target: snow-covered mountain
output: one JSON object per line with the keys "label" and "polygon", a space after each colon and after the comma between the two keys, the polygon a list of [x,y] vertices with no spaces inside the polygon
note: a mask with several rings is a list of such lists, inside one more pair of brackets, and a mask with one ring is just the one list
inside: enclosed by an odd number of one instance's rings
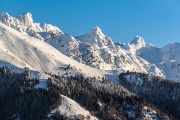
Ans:
{"label": "snow-covered mountain", "polygon": [[96,68],[108,70],[120,70],[127,71],[127,70],[140,72],[149,73],[155,73],[155,75],[162,76],[161,72],[155,65],[151,64],[150,64],[145,60],[135,55],[132,51],[124,49],[117,45],[115,45],[110,37],[104,35],[99,27],[95,26],[97,27],[92,28],[88,33],[82,36],[76,37],[70,36],[72,35],[63,34],[54,38],[52,38],[46,41],[48,43],[53,46],[61,52],[67,56],[72,58],[87,65],[89,65]]}
{"label": "snow-covered mountain", "polygon": [[[150,64],[154,64],[156,67],[160,69],[163,74],[165,78],[172,80],[174,80],[179,81],[180,79],[180,71],[179,73],[180,67],[180,53],[177,51],[180,51],[180,43],[177,43],[169,44],[161,48],[158,48],[154,46],[151,44],[143,44],[145,43],[141,37],[138,38],[136,43],[134,40],[130,43],[132,44],[126,44],[118,43],[116,44],[127,50],[131,51],[136,54],[136,56],[140,57],[145,60],[149,62]],[[137,36],[136,37],[137,39]]]}
{"label": "snow-covered mountain", "polygon": [[165,77],[169,79],[174,80],[180,81],[180,52],[179,54],[180,48],[180,43],[172,43],[174,44],[169,44],[161,48],[159,48],[152,46],[145,47],[140,49],[136,51],[137,55],[146,60],[150,63],[155,64],[163,73]]}
{"label": "snow-covered mountain", "polygon": [[[66,74],[74,75],[75,73],[79,73],[93,77],[95,76],[99,77],[104,75],[108,73],[108,71],[101,70],[87,66],[84,64],[78,62],[64,55],[57,50],[56,49],[45,42],[41,40],[29,36],[11,28],[1,23],[0,24],[0,52],[0,56],[1,66],[5,65],[10,64],[16,68],[23,68],[27,67],[31,70],[42,72],[57,74],[62,75],[68,75]],[[65,70],[68,65],[70,65],[70,69],[69,70]]]}
{"label": "snow-covered mountain", "polygon": [[0,14],[0,22],[13,28],[24,34],[28,34],[31,38],[34,37],[46,42],[55,48],[63,54],[77,61],[82,63],[99,69],[111,70],[133,71],[147,73],[158,76],[165,77],[169,79],[179,80],[179,58],[178,51],[180,47],[178,42],[171,45],[168,45],[162,48],[157,48],[150,44],[145,43],[144,39],[140,36],[136,36],[130,43],[126,44],[122,43],[118,43],[114,44],[111,38],[103,34],[102,30],[96,26],[91,29],[87,34],[81,36],[75,37],[71,35],[67,34],[63,32],[57,27],[44,23],[34,23],[32,18],[32,14],[28,13],[22,14],[17,17],[12,17],[8,13],[4,12]]}
{"label": "snow-covered mountain", "polygon": [[7,12],[4,12],[0,14],[0,22],[1,22],[21,32],[25,32],[26,33],[30,36],[32,36],[39,39],[43,39],[42,40],[46,38],[47,39],[50,37],[48,36],[53,36],[53,37],[57,35],[62,34],[62,31],[57,27],[53,26],[49,24],[43,23],[34,23],[32,18],[32,14],[28,12],[29,13],[22,14],[16,17],[14,17],[10,16]]}

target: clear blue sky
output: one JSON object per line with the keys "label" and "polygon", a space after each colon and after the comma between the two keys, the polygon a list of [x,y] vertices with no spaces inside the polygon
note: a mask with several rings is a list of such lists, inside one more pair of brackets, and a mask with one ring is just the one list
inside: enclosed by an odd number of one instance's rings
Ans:
{"label": "clear blue sky", "polygon": [[152,43],[154,46],[161,47],[169,43],[180,42],[180,0],[0,0],[0,12],[7,11],[11,16],[16,16],[22,13],[29,12],[33,14],[33,18],[34,22],[42,22],[49,23],[53,25],[58,26],[61,30],[74,36],[78,36],[87,33],[93,26],[98,26],[102,29],[103,33],[112,38],[114,42],[123,42],[127,43],[131,41],[134,36],[138,35],[143,37],[147,43]]}

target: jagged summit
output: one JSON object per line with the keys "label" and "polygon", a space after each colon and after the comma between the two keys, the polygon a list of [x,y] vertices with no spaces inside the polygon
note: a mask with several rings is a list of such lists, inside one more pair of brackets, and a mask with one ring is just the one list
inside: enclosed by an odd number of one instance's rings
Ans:
{"label": "jagged summit", "polygon": [[58,32],[63,33],[59,28],[50,24],[45,23],[42,23],[38,25],[44,30],[42,31],[49,32]]}
{"label": "jagged summit", "polygon": [[101,30],[98,26],[96,26],[92,28],[89,33],[98,34],[103,34]]}
{"label": "jagged summit", "polygon": [[139,36],[135,36],[133,40],[132,40],[130,44],[133,44],[137,46],[142,47],[146,46],[146,44],[143,38]]}
{"label": "jagged summit", "polygon": [[97,26],[94,27],[87,33],[91,36],[100,36],[104,37],[105,36],[102,32],[100,28]]}
{"label": "jagged summit", "polygon": [[133,40],[132,39],[131,44],[136,44],[134,45],[139,44],[144,44],[145,43],[144,39],[140,36],[135,36]]}
{"label": "jagged summit", "polygon": [[6,17],[11,16],[6,12],[2,12],[0,15],[2,17]]}
{"label": "jagged summit", "polygon": [[20,32],[25,32],[30,36],[43,40],[45,40],[51,38],[53,35],[53,37],[57,36],[61,34],[63,34],[63,33],[58,27],[54,26],[50,25],[52,24],[40,23],[34,23],[32,18],[32,14],[28,12],[26,13],[20,14],[20,15],[16,17],[11,16],[6,12],[4,12],[0,14],[0,22],[17,30]]}
{"label": "jagged summit", "polygon": [[32,14],[28,12],[26,13],[21,14],[16,18],[23,23],[26,27],[32,27],[33,25],[33,23]]}
{"label": "jagged summit", "polygon": [[99,47],[106,47],[104,46],[109,47],[114,47],[114,43],[113,43],[111,38],[103,34],[101,30],[98,26],[96,26],[92,28],[87,34],[81,36],[75,37],[82,42],[84,42],[88,43],[92,45],[93,43],[93,45],[97,45]]}
{"label": "jagged summit", "polygon": [[32,18],[32,14],[30,12],[26,12],[18,15],[19,16],[31,16]]}

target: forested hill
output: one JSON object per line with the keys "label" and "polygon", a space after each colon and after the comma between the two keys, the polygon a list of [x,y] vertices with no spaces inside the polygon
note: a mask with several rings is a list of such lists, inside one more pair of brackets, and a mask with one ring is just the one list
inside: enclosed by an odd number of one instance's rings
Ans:
{"label": "forested hill", "polygon": [[129,90],[130,91],[137,95],[142,97],[151,103],[157,106],[160,110],[173,115],[179,118],[180,120],[180,113],[179,115],[180,109],[180,83],[168,80],[166,80],[160,77],[148,75],[149,74],[136,73],[130,72],[128,73],[124,73],[120,74],[119,79],[119,83]]}
{"label": "forested hill", "polygon": [[[2,67],[0,70],[0,110],[0,119],[5,120],[10,120],[8,119],[17,120],[15,119],[24,120],[46,120],[50,119],[54,120],[71,119],[104,119],[111,120],[126,119],[130,120],[139,119],[144,119],[148,118],[155,119],[175,119],[170,115],[166,114],[162,112],[153,105],[146,101],[143,97],[139,97],[136,95],[130,92],[121,86],[116,85],[112,83],[108,80],[104,78],[100,81],[95,77],[90,77],[86,78],[81,75],[77,75],[73,77],[68,77],[64,78],[63,76],[53,75],[47,80],[47,89],[40,88],[36,89],[34,85],[39,84],[39,80],[35,79],[32,74],[28,68],[22,73],[15,72],[7,67]],[[65,106],[63,100],[66,98],[61,95],[67,96],[69,100],[71,99],[78,103],[82,108],[88,110],[87,115],[83,114],[84,110],[79,112],[77,115],[72,115],[74,111],[74,102],[71,102],[64,108],[61,106]],[[62,111],[70,108],[72,113],[70,115]]]}

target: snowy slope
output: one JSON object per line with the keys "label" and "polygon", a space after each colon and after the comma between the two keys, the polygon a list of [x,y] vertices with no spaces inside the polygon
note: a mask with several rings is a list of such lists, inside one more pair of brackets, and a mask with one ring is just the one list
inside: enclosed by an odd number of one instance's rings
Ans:
{"label": "snowy slope", "polygon": [[81,107],[78,103],[71,99],[63,95],[61,95],[62,99],[60,105],[58,106],[59,107],[51,111],[51,113],[50,112],[49,117],[50,117],[50,114],[52,114],[58,112],[62,113],[61,114],[73,119],[74,118],[76,117],[74,116],[83,115],[85,119],[86,120],[97,120],[97,118],[91,115],[90,112]]}
{"label": "snowy slope", "polygon": [[[108,71],[101,70],[87,66],[84,64],[78,62],[64,55],[54,48],[45,42],[40,40],[17,31],[1,23],[0,24],[0,50],[1,54],[0,55],[0,59],[2,62],[9,63],[13,66],[20,68],[28,67],[32,70],[42,72],[53,73],[62,75],[68,73],[72,75],[76,73],[81,73],[85,75],[93,77],[94,76],[103,76],[104,74],[108,74]],[[66,68],[69,63],[72,67],[69,71],[65,71],[64,68]]]}
{"label": "snowy slope", "polygon": [[[57,50],[56,49],[45,42],[17,31],[1,23],[0,24],[0,52],[1,52],[0,56],[1,66],[6,65],[7,65],[15,69],[21,70],[25,67],[26,67],[30,68],[33,72],[34,75],[40,79],[39,85],[38,83],[35,87],[36,88],[43,88],[47,89],[47,81],[48,75],[41,73],[37,73],[40,72],[44,72],[63,75],[69,72],[71,72],[71,76],[72,75],[76,73],[81,73],[85,75],[93,77],[94,76],[99,77],[97,76],[102,76],[109,73],[107,72],[109,71],[105,71],[90,67],[76,61],[64,55]],[[63,96],[62,97],[62,102],[61,104],[56,110],[61,112],[64,116],[65,114],[69,117],[74,117],[74,115],[79,116],[79,114],[83,115],[86,119],[96,120],[98,118],[96,118],[90,114],[90,112],[81,107],[79,104],[67,97]],[[68,64],[70,64],[72,68],[68,71],[64,70]]]}

